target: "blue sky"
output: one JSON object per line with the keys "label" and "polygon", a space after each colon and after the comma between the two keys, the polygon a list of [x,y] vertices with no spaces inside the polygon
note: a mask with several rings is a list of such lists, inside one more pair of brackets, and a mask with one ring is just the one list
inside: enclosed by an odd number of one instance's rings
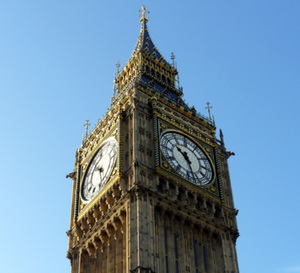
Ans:
{"label": "blue sky", "polygon": [[148,1],[43,0],[11,1],[5,0],[0,2],[0,74],[1,174],[0,178],[1,190],[0,205],[2,209],[0,255],[2,272],[40,273],[69,272],[70,265],[66,257],[68,239],[65,233],[69,227],[72,182],[64,177],[74,169],[75,150],[80,146],[84,129],[83,124],[88,117],[93,125],[106,111],[110,103],[116,62],[120,61],[122,67],[129,58],[137,41],[139,30],[138,11],[144,3],[150,12],[148,27],[153,41],[163,56],[168,60],[174,51],[186,102],[204,114],[207,100],[212,104],[217,127],[223,130],[226,148],[237,155],[228,159],[236,207],[239,211],[238,222],[240,233],[237,243],[240,272],[245,273],[279,273],[300,272],[299,164],[300,160],[299,129],[300,109],[299,105],[300,73],[300,2],[295,0],[209,1]]}

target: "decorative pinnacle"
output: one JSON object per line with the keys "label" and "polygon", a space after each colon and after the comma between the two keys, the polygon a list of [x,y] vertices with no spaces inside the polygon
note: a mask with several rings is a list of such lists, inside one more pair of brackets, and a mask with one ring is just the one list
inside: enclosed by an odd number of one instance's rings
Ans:
{"label": "decorative pinnacle", "polygon": [[119,74],[119,72],[120,64],[118,60],[116,66],[117,70],[117,74]]}
{"label": "decorative pinnacle", "polygon": [[211,107],[209,102],[205,103],[207,104],[207,107],[204,108],[208,110],[209,118],[211,121],[211,116],[210,109],[212,109],[212,105]]}
{"label": "decorative pinnacle", "polygon": [[171,52],[171,58],[173,66],[174,68],[175,66],[175,61],[174,63],[175,57],[175,56],[173,52]]}
{"label": "decorative pinnacle", "polygon": [[220,128],[220,136],[221,142],[221,146],[224,146],[224,138],[222,130]]}
{"label": "decorative pinnacle", "polygon": [[140,14],[139,17],[141,17],[140,20],[141,23],[145,22],[146,24],[148,21],[149,17],[145,15],[147,14],[151,13],[150,12],[146,10],[145,5],[143,5],[142,8],[142,10],[139,10]]}
{"label": "decorative pinnacle", "polygon": [[86,123],[82,125],[85,127],[86,131],[85,135],[87,136],[88,132],[88,127],[92,124],[90,124],[88,119],[86,119]]}
{"label": "decorative pinnacle", "polygon": [[119,71],[120,67],[120,64],[118,60],[116,65],[117,71],[115,73],[115,79],[113,83],[114,83],[113,86],[113,98],[115,97],[116,93],[116,81],[118,74],[119,76],[120,70]]}

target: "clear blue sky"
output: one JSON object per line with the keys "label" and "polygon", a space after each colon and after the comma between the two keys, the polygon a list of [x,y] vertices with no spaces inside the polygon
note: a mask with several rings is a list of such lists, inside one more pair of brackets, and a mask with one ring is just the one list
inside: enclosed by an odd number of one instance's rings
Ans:
{"label": "clear blue sky", "polygon": [[129,58],[137,41],[140,28],[138,11],[144,3],[150,11],[149,30],[155,44],[163,56],[169,61],[172,50],[175,54],[186,101],[205,115],[205,102],[211,102],[217,127],[222,128],[227,149],[236,153],[229,161],[235,205],[239,210],[238,223],[241,236],[237,242],[240,273],[279,273],[300,272],[300,183],[299,175],[300,151],[299,144],[300,94],[300,0],[206,1],[155,1],[45,0],[2,0],[0,4],[0,103],[1,145],[0,172],[1,195],[0,256],[1,272],[18,273],[54,273],[69,272],[70,268],[66,255],[68,241],[65,232],[69,227],[72,182],[64,176],[73,171],[75,151],[80,145],[84,129],[83,124],[87,118],[94,124],[106,112],[112,93],[115,65],[119,59],[122,67]]}

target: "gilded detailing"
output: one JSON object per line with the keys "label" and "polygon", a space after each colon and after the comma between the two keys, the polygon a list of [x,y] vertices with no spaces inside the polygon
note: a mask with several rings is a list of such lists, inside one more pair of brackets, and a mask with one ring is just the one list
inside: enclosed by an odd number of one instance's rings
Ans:
{"label": "gilded detailing", "polygon": [[[119,203],[123,197],[124,193],[121,189],[120,182],[117,182],[110,188],[103,191],[100,197],[96,199],[92,202],[87,205],[83,212],[79,216],[75,224],[71,230],[73,234],[73,246],[75,246],[79,243],[81,239],[85,237],[86,234],[91,232],[95,225],[101,223],[101,221],[106,220],[108,213],[112,213],[114,211],[119,211],[119,215],[121,214],[120,210],[115,210],[115,208],[118,208]],[[115,213],[111,217],[115,217]]]}
{"label": "gilded detailing", "polygon": [[94,149],[92,148],[96,145],[111,132],[116,125],[122,118],[122,113],[131,102],[129,100],[133,92],[133,89],[123,94],[123,95],[118,102],[119,103],[112,104],[110,109],[108,109],[107,113],[100,119],[98,121],[96,125],[90,132],[83,140],[82,149],[85,149],[85,154],[84,152],[83,156],[86,157],[88,152],[87,152],[86,148],[90,149],[90,151]]}
{"label": "gilded detailing", "polygon": [[85,171],[88,166],[90,160],[86,161],[86,159],[87,159],[94,155],[94,154],[101,144],[108,136],[112,136],[116,139],[118,139],[118,132],[117,127],[118,129],[118,123],[114,122],[112,122],[112,123],[103,128],[98,134],[95,134],[93,140],[90,141],[88,146],[84,145],[81,148],[81,161],[80,163],[83,167],[83,171]]}
{"label": "gilded detailing", "polygon": [[[102,188],[98,195],[94,198],[88,203],[83,203],[81,200],[80,205],[79,214],[78,219],[80,219],[97,203],[98,199],[107,194],[107,190],[117,181],[120,180],[120,177],[114,175],[117,171],[116,167],[113,172],[112,177],[110,178],[108,183]],[[81,193],[79,193],[79,196],[81,196]],[[81,185],[83,180],[82,178]]]}
{"label": "gilded detailing", "polygon": [[196,185],[188,181],[187,181],[175,172],[165,159],[161,153],[160,158],[160,164],[156,171],[160,174],[166,176],[179,183],[189,188],[200,192],[204,195],[214,199],[220,201],[220,197],[223,202],[223,191],[220,191],[221,187],[221,182],[222,182],[219,178],[218,169],[215,169],[215,161],[216,163],[215,157],[211,154],[213,153],[206,153],[209,154],[209,158],[212,163],[213,173],[213,178],[212,182],[208,185],[202,186]]}
{"label": "gilded detailing", "polygon": [[158,152],[158,159],[159,163],[156,164],[157,172],[161,174],[171,178],[177,182],[187,187],[201,192],[205,195],[215,199],[216,200],[223,200],[223,190],[220,191],[220,185],[221,181],[219,178],[219,168],[215,169],[216,161],[214,150],[217,146],[214,134],[214,130],[211,131],[206,127],[184,117],[175,112],[175,115],[173,115],[173,111],[169,111],[171,118],[167,118],[167,114],[158,114],[161,113],[168,113],[168,111],[164,105],[160,103],[156,103],[156,100],[151,100],[155,102],[153,105],[153,110],[159,117],[155,123],[157,127],[157,143],[159,143],[159,140],[162,134],[168,131],[172,131],[180,133],[190,138],[193,137],[192,139],[198,143],[206,154],[211,162],[212,167],[214,175],[213,181],[207,186],[198,186],[188,182],[179,176],[175,174],[173,169],[172,169],[164,158],[163,155]]}
{"label": "gilded detailing", "polygon": [[175,89],[175,78],[178,73],[175,69],[174,67],[173,67],[169,64],[156,58],[155,59],[148,53],[146,52],[142,54],[142,58],[143,70],[147,76],[153,79],[155,79],[162,84],[174,89],[178,96],[179,95],[183,95],[181,91],[177,89]]}
{"label": "gilded detailing", "polygon": [[[76,222],[67,233],[70,241],[67,256],[71,261],[72,263],[78,261],[78,253],[80,253],[79,259],[83,261],[96,256],[108,250],[107,248],[111,243],[121,239],[125,245],[126,241],[126,217],[127,213],[125,208],[127,202],[124,198],[124,191],[122,190],[121,181],[114,184],[110,189],[106,190],[104,194],[92,204],[90,204],[88,210],[78,218]],[[82,255],[84,259],[81,259]]]}
{"label": "gilded detailing", "polygon": [[112,98],[113,103],[119,100],[124,92],[127,92],[128,88],[132,88],[137,83],[142,80],[143,81],[155,80],[158,85],[167,87],[177,97],[181,97],[183,94],[181,89],[175,87],[176,77],[178,73],[176,68],[165,60],[156,47],[153,42],[148,31],[146,20],[142,20],[140,34],[135,48],[129,60],[121,71],[116,73],[115,83],[117,86],[117,95]]}
{"label": "gilded detailing", "polygon": [[118,87],[118,93],[125,89],[125,87],[135,79],[142,73],[146,74],[150,78],[155,79],[162,84],[174,89],[178,96],[183,94],[180,90],[175,89],[175,76],[179,73],[169,65],[159,61],[158,59],[154,59],[146,53],[139,53],[130,59],[126,64],[122,71],[118,75],[115,81]]}
{"label": "gilded detailing", "polygon": [[190,134],[184,133],[180,130],[177,130],[173,127],[169,125],[164,123],[160,123],[161,127],[160,129],[159,138],[165,133],[168,132],[173,132],[178,133],[185,136],[194,141],[196,141],[197,145],[200,146],[203,151],[209,160],[213,169],[214,177],[214,181],[215,179],[215,157],[213,152],[213,148],[206,143],[200,142],[198,140],[191,138]]}
{"label": "gilded detailing", "polygon": [[[174,125],[178,128],[199,139],[210,144],[211,145],[215,145],[216,140],[215,133],[215,127],[210,124],[205,120],[194,114],[190,111],[185,111],[183,107],[178,107],[158,96],[151,97],[151,102],[153,110],[157,116],[166,121]],[[144,91],[141,87],[140,90]],[[150,91],[149,95],[152,95]]]}
{"label": "gilded detailing", "polygon": [[[71,273],[86,272],[166,272],[166,267],[169,272],[201,271],[214,272],[238,272],[235,244],[238,233],[236,218],[237,211],[234,206],[227,160],[232,153],[226,151],[222,133],[220,141],[216,137],[214,120],[199,113],[182,99],[183,92],[180,86],[177,69],[172,55],[173,64],[169,64],[161,55],[150,38],[147,26],[148,19],[145,7],[142,8],[141,29],[138,42],[129,60],[120,72],[118,64],[114,84],[114,91],[110,106],[106,113],[84,138],[81,147],[77,150],[75,168],[70,177],[74,180],[70,229],[67,233],[69,237],[69,246],[67,256],[71,261]],[[114,149],[113,162],[105,179],[101,179],[102,167],[97,164],[103,145],[111,136],[117,141],[117,157]],[[90,174],[87,185],[96,186],[98,180],[103,183],[87,203],[81,199],[82,185],[90,166],[91,174],[98,174],[99,178]],[[102,153],[103,162],[109,162]],[[177,252],[175,244],[179,247]]]}
{"label": "gilded detailing", "polygon": [[122,70],[118,75],[115,81],[118,87],[118,94],[129,82],[129,80],[133,79],[141,69],[140,69],[142,61],[141,62],[141,58],[138,57],[140,56],[134,56],[127,62],[125,66]]}
{"label": "gilded detailing", "polygon": [[118,210],[112,214],[108,219],[103,216],[102,208],[99,206],[95,206],[89,213],[85,218],[78,221],[69,234],[73,239],[72,245],[68,252],[68,256],[72,259],[78,250],[79,248],[86,257],[90,257],[94,254],[95,256],[99,248],[102,253],[104,248],[108,245],[112,237],[114,241],[118,233],[124,234],[126,227],[126,211],[121,209]]}

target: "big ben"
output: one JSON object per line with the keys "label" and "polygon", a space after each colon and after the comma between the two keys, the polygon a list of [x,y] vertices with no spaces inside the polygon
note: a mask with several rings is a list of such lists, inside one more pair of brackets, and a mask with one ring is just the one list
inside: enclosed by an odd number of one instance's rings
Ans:
{"label": "big ben", "polygon": [[169,63],[160,53],[150,37],[147,24],[149,17],[143,5],[140,18],[141,28],[137,43],[126,65],[116,73],[112,100],[108,111],[84,138],[81,146],[77,151],[74,171],[68,175],[73,181],[70,228],[67,233],[69,237],[69,245],[67,255],[71,263],[71,273],[173,273],[194,272],[239,273],[235,244],[238,234],[236,219],[237,212],[234,205],[227,161],[231,154],[226,150],[222,131],[217,138],[215,122],[211,116],[205,117],[183,100],[183,90],[179,84],[178,72],[174,61]]}

